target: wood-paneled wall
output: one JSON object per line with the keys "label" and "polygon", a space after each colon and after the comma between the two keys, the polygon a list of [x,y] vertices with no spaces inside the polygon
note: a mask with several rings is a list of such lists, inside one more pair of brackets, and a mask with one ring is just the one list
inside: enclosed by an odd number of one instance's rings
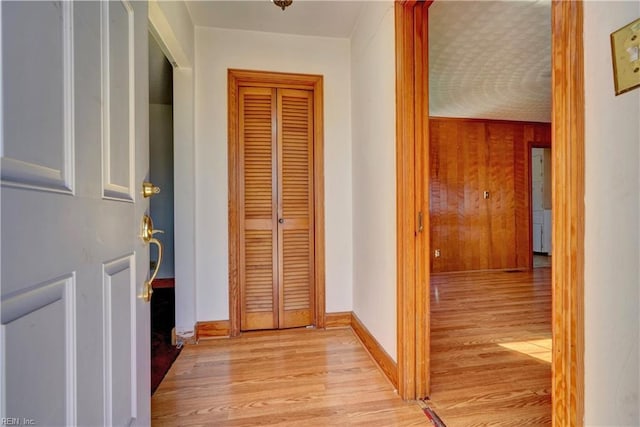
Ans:
{"label": "wood-paneled wall", "polygon": [[[550,124],[541,123],[467,119],[439,118],[431,117],[430,122],[430,215],[431,237],[431,271],[439,272],[521,268],[529,268],[531,264],[530,199],[530,146],[551,143]],[[435,257],[435,250],[440,250],[440,257]],[[489,198],[483,197],[486,190]]]}

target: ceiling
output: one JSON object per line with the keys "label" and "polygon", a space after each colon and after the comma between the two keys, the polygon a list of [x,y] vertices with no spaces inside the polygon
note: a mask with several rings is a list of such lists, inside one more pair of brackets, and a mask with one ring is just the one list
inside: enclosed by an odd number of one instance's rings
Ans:
{"label": "ceiling", "polygon": [[473,2],[435,1],[429,9],[429,28],[430,112],[431,116],[480,118],[546,122],[551,122],[551,5],[549,0],[536,1],[477,1]]}
{"label": "ceiling", "polygon": [[[437,0],[429,8],[430,78],[430,112],[432,116],[482,118],[527,121],[549,122],[551,117],[551,0],[489,1],[463,1]],[[315,36],[349,38],[367,1],[295,0],[284,12],[267,0],[203,1],[187,0],[186,4],[195,25],[234,29]]]}
{"label": "ceiling", "polygon": [[185,1],[194,25],[233,29],[315,36],[346,38],[350,37],[364,2],[360,1],[296,0],[284,11],[268,0],[254,1],[249,0],[213,1]]}

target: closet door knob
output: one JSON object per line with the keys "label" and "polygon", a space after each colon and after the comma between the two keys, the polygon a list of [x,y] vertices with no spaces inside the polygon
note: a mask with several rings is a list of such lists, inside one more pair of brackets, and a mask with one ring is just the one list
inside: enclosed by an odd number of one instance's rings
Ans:
{"label": "closet door knob", "polygon": [[277,221],[281,224],[282,224],[286,221],[282,218],[281,218]]}

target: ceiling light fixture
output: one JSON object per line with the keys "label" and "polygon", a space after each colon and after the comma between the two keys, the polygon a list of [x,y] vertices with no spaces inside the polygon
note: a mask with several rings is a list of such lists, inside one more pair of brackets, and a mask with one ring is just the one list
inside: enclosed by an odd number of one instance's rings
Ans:
{"label": "ceiling light fixture", "polygon": [[284,11],[286,7],[290,6],[291,5],[293,0],[272,0],[272,1],[275,5],[279,7]]}

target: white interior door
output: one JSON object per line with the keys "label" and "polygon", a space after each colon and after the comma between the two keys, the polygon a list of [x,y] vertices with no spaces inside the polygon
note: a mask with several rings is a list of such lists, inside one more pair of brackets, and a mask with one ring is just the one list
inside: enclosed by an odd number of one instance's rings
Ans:
{"label": "white interior door", "polygon": [[2,1],[0,6],[1,62],[1,258],[1,375],[0,418],[45,426],[96,425],[149,425],[149,305],[139,297],[149,269],[148,247],[140,240],[140,221],[149,204],[140,195],[141,184],[148,172],[147,2],[115,2],[40,1],[36,2]]}

